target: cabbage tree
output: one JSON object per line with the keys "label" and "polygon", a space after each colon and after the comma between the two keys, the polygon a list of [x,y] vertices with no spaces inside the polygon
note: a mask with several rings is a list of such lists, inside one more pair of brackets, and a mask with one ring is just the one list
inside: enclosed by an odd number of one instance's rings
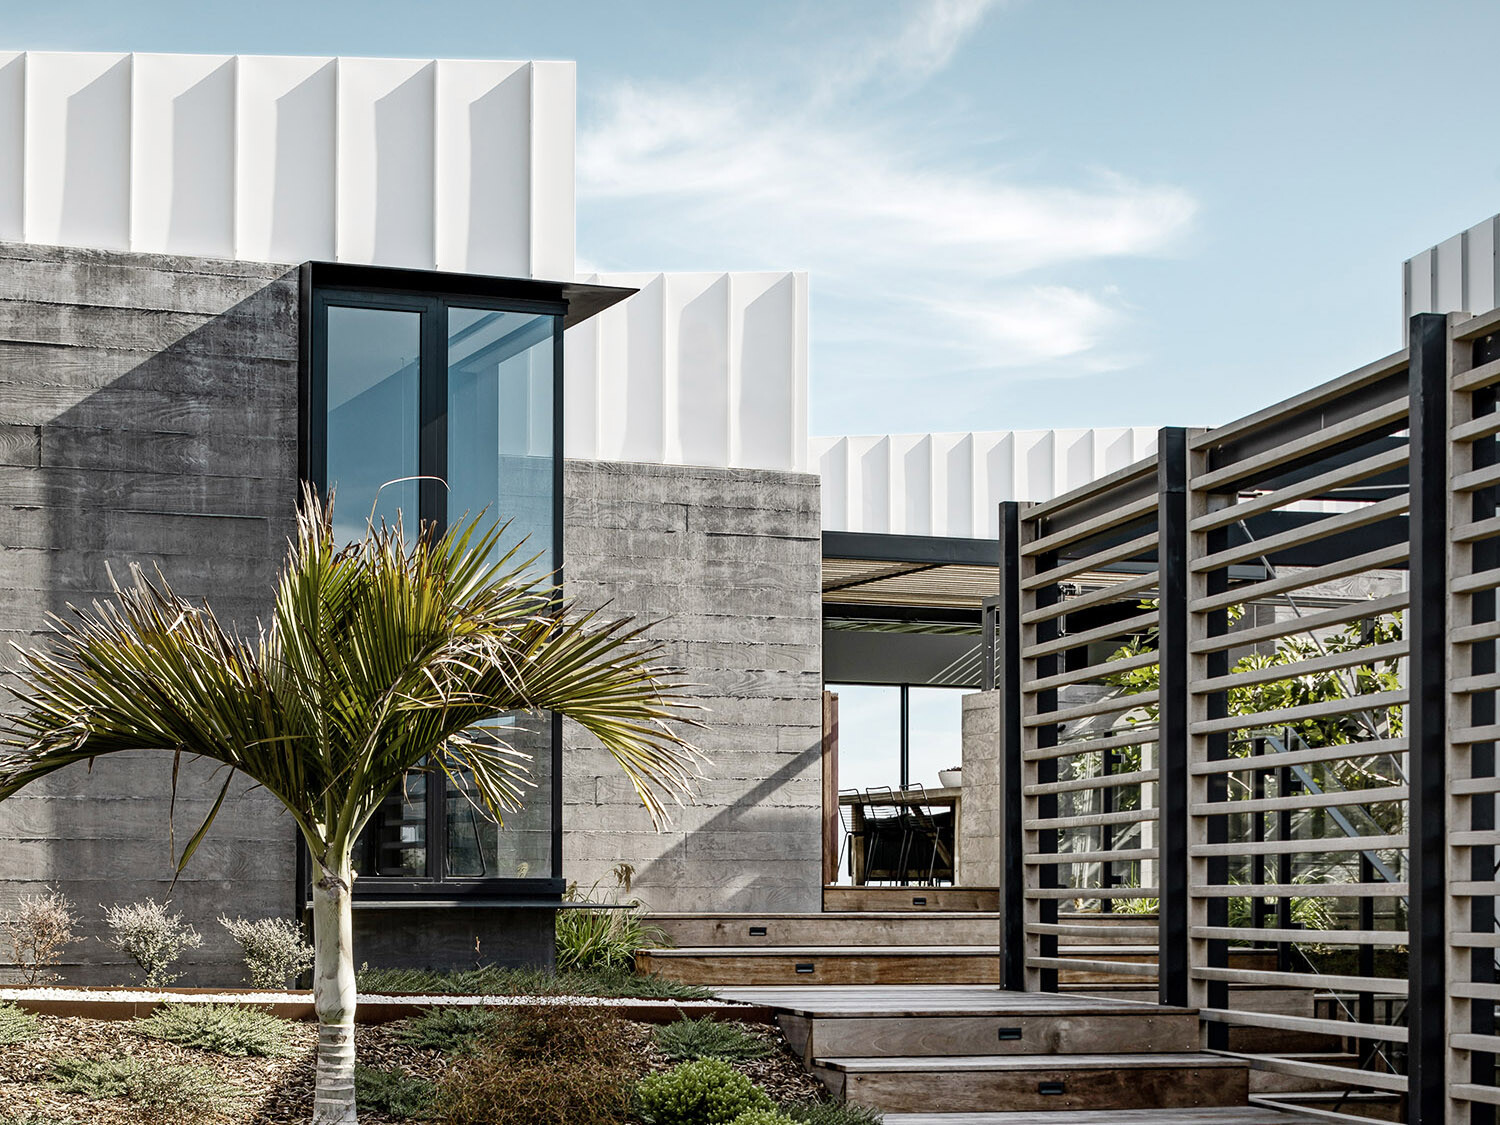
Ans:
{"label": "cabbage tree", "polygon": [[640,628],[560,604],[555,589],[537,585],[517,550],[500,551],[502,528],[482,519],[408,542],[399,527],[370,527],[362,541],[343,546],[334,539],[329,508],[307,493],[267,625],[252,640],[233,636],[208,608],[178,596],[163,577],[133,568],[131,583],[116,586],[113,600],[53,618],[50,646],[19,654],[8,715],[0,722],[0,800],[67,765],[122,751],[155,750],[172,757],[174,783],[182,755],[220,762],[229,772],[208,817],[183,847],[179,868],[190,860],[240,773],[278,797],[297,826],[313,860],[314,993],[319,1025],[314,1123],[355,1122],[353,1082],[355,991],[350,902],[354,843],[383,801],[413,769],[450,780],[485,813],[497,819],[518,806],[525,783],[524,758],[482,725],[515,710],[549,710],[574,720],[611,752],[658,824],[665,799],[681,800],[696,773],[696,753],[679,732],[690,718],[677,679],[658,666],[659,650],[639,643]]}

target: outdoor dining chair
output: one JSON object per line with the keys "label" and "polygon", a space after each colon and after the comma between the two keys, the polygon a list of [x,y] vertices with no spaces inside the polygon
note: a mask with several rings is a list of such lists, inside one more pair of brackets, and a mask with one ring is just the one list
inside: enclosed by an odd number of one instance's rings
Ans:
{"label": "outdoor dining chair", "polygon": [[904,873],[902,867],[908,846],[906,822],[891,786],[869,787],[865,791],[866,802],[863,809],[865,828],[865,859],[864,882],[881,881],[896,883],[902,880]]}

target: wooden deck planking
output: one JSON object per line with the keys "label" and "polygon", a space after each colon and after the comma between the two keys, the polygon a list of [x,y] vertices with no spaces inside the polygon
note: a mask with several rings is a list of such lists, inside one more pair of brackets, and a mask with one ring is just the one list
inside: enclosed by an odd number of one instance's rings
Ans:
{"label": "wooden deck planking", "polygon": [[1005,1112],[886,1114],[885,1125],[1302,1125],[1317,1120],[1305,1115],[1260,1108],[1226,1107],[1195,1107],[1168,1110],[1154,1109],[1141,1110]]}
{"label": "wooden deck planking", "polygon": [[961,1016],[1031,1014],[1056,1015],[1183,1013],[1194,1009],[1161,1007],[1157,1004],[1080,995],[1010,992],[995,987],[935,985],[889,986],[824,986],[814,985],[716,989],[719,998],[763,1006],[805,1017]]}

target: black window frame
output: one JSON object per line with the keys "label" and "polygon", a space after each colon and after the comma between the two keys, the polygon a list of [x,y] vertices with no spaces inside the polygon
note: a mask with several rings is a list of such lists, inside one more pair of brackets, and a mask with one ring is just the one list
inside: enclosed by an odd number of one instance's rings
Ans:
{"label": "black window frame", "polygon": [[[422,477],[447,478],[447,327],[449,306],[553,316],[553,464],[552,553],[554,580],[560,589],[563,581],[564,367],[564,329],[571,321],[569,287],[557,283],[327,263],[305,263],[301,270],[301,341],[299,369],[299,465],[301,478],[325,494],[327,483],[327,310],[330,305],[420,313],[418,466]],[[424,901],[511,900],[515,905],[558,902],[567,887],[562,872],[562,720],[555,712],[551,719],[551,779],[550,790],[551,874],[540,877],[468,877],[447,875],[447,786],[429,774],[426,796],[426,870],[422,876],[362,876],[355,884],[355,898],[369,900]],[[447,491],[437,479],[418,481],[418,519],[447,528]],[[300,885],[306,882],[307,858],[299,847]]]}

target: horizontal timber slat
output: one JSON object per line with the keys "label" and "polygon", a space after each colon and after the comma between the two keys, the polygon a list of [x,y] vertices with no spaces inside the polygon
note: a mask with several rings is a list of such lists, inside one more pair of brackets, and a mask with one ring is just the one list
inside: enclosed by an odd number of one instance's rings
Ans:
{"label": "horizontal timber slat", "polygon": [[1379,616],[1406,608],[1409,603],[1408,591],[1379,598],[1361,601],[1311,614],[1294,617],[1251,628],[1191,642],[1189,646],[1190,653],[1199,654],[1249,646],[1267,640],[1310,632],[1330,626]]}

